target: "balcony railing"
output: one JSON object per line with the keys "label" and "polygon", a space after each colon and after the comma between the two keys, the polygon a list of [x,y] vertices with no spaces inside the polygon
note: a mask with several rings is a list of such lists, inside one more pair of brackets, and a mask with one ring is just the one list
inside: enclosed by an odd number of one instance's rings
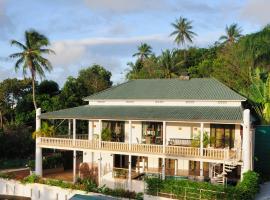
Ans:
{"label": "balcony railing", "polygon": [[95,150],[102,151],[117,152],[136,154],[136,153],[141,154],[149,154],[154,155],[183,157],[194,158],[206,159],[223,160],[240,160],[237,155],[239,155],[235,149],[231,149],[231,150],[227,148],[223,149],[209,148],[203,148],[202,154],[201,156],[200,148],[196,147],[176,146],[166,146],[164,151],[162,145],[146,144],[133,144],[129,145],[128,143],[117,142],[113,142],[101,141],[100,144],[98,140],[89,140],[75,139],[77,140],[63,138],[41,137],[38,140],[38,145],[45,147],[60,148],[90,149]]}

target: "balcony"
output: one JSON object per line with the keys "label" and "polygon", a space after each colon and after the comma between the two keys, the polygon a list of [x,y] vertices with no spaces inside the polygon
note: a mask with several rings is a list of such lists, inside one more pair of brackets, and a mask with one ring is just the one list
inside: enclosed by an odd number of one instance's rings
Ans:
{"label": "balcony", "polygon": [[124,154],[129,155],[127,154],[142,156],[147,156],[149,155],[159,157],[177,158],[178,157],[197,160],[214,160],[218,162],[223,160],[228,161],[239,161],[240,156],[236,149],[222,148],[224,149],[212,148],[203,148],[201,156],[200,148],[196,147],[178,146],[167,146],[163,149],[163,145],[149,144],[131,144],[120,142],[113,142],[93,140],[79,139],[60,138],[46,137],[40,137],[37,141],[37,145],[44,148],[66,149],[69,150],[91,150],[99,152],[118,153]]}

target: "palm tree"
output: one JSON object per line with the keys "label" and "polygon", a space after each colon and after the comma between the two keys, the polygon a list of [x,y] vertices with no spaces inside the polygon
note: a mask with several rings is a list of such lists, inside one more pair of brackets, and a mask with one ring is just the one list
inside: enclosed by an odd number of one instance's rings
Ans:
{"label": "palm tree", "polygon": [[149,45],[145,43],[141,43],[140,47],[139,45],[138,48],[138,52],[134,54],[133,53],[133,57],[139,57],[139,58],[142,62],[144,59],[149,57],[152,53],[152,47]]}
{"label": "palm tree", "polygon": [[226,34],[221,36],[219,39],[221,41],[228,44],[232,44],[238,40],[242,35],[241,34],[242,30],[238,25],[237,23],[234,23],[229,26],[226,26],[225,30]]}
{"label": "palm tree", "polygon": [[188,42],[191,43],[193,42],[193,37],[197,35],[196,33],[192,31],[193,27],[192,25],[192,21],[189,21],[187,18],[181,17],[178,19],[176,19],[175,23],[170,24],[174,27],[175,30],[169,35],[171,36],[175,36],[174,42],[178,45],[182,44],[181,45],[185,46]]}
{"label": "palm tree", "polygon": [[35,85],[36,77],[38,74],[41,78],[46,76],[45,75],[45,71],[49,71],[49,73],[52,69],[52,66],[49,60],[41,56],[44,54],[47,54],[54,53],[54,51],[50,49],[46,48],[50,43],[47,37],[41,34],[34,30],[28,30],[30,31],[25,31],[25,44],[15,40],[11,40],[11,45],[14,45],[23,50],[17,53],[10,54],[12,55],[8,56],[13,59],[17,59],[16,63],[15,64],[15,71],[17,72],[20,67],[22,67],[23,74],[24,76],[28,73],[26,72],[29,71],[31,75],[32,83],[32,87],[33,103],[36,111],[37,107],[35,95]]}
{"label": "palm tree", "polygon": [[162,51],[161,57],[160,55],[158,62],[159,62],[159,65],[162,70],[164,74],[163,73],[164,78],[173,78],[178,76],[177,73],[177,68],[180,63],[179,61],[178,63],[177,51],[173,50],[171,51],[167,49],[168,50]]}

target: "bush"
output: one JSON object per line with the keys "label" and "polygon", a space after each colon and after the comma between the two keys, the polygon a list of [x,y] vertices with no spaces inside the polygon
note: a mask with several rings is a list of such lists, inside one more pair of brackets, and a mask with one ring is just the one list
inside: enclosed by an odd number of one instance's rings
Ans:
{"label": "bush", "polygon": [[[244,173],[242,181],[235,187],[231,186],[224,187],[223,185],[214,185],[210,183],[206,182],[199,182],[188,180],[174,180],[172,179],[162,180],[158,178],[149,178],[145,180],[147,184],[147,188],[146,193],[152,195],[157,195],[159,192],[172,194],[179,198],[183,197],[185,194],[185,188],[189,195],[190,198],[196,198],[200,191],[200,189],[205,189],[201,194],[203,199],[227,199],[252,200],[259,191],[259,175],[253,171],[248,172]],[[216,192],[210,192],[214,190]]]}
{"label": "bush", "polygon": [[76,184],[71,183],[60,180],[50,179],[43,179],[40,177],[34,174],[33,174],[20,181],[24,184],[29,183],[37,183],[44,184],[52,186],[55,186],[67,189],[74,189],[83,190],[87,192],[94,192],[101,193],[107,195],[132,199],[142,200],[143,198],[143,194],[141,193],[135,193],[134,191],[130,191],[122,189],[111,189],[105,186],[97,187],[97,186],[92,180],[88,179],[78,179],[76,183]]}
{"label": "bush", "polygon": [[14,177],[16,176],[12,173],[0,173],[0,178],[9,180],[10,179],[16,178]]}
{"label": "bush", "polygon": [[41,181],[41,177],[35,174],[31,174],[33,175],[30,175],[26,177],[21,181],[23,184],[30,183],[39,183]]}
{"label": "bush", "polygon": [[260,187],[259,186],[259,177],[258,173],[257,173],[253,171],[249,171],[243,174],[243,180],[236,186],[239,199],[251,200],[254,199],[255,195],[259,192]]}

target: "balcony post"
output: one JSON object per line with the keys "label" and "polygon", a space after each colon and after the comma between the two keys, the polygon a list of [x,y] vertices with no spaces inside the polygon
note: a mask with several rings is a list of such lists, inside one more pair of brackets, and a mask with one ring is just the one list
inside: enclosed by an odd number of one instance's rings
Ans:
{"label": "balcony post", "polygon": [[[40,143],[40,139],[38,136],[36,139],[36,143],[35,160],[35,173],[40,176],[42,176],[42,148],[38,146],[39,141]],[[36,131],[40,130],[41,126],[41,117],[40,119],[41,113],[41,108],[38,108],[36,111]]]}
{"label": "balcony post", "polygon": [[142,172],[145,172],[145,157],[143,157],[142,161],[143,165],[142,168]]}
{"label": "balcony post", "polygon": [[165,159],[163,156],[162,161],[162,180],[165,180],[165,175],[166,177],[165,170]]}
{"label": "balcony post", "polygon": [[163,151],[164,155],[166,153],[165,149],[166,151],[166,121],[163,121]]}
{"label": "balcony post", "polygon": [[73,153],[73,183],[77,182],[76,181],[76,164],[77,166],[76,157],[76,150],[74,150]]}
{"label": "balcony post", "polygon": [[101,153],[100,153],[98,161],[98,183],[100,187],[101,183],[101,176],[102,174],[101,172],[102,168],[101,170],[102,166],[102,160]]}
{"label": "balcony post", "polygon": [[99,120],[98,123],[98,127],[99,125],[98,129],[99,143],[99,148],[101,148],[101,142],[102,136],[101,138],[102,130],[102,120]]}
{"label": "balcony post", "polygon": [[88,140],[93,140],[93,123],[90,119],[88,122]]}
{"label": "balcony post", "polygon": [[73,146],[75,146],[76,132],[76,119],[73,119]]}
{"label": "balcony post", "polygon": [[174,168],[175,166],[174,175],[177,176],[178,168],[178,159],[175,159],[175,164]]}
{"label": "balcony post", "polygon": [[71,119],[69,119],[68,122],[68,134],[70,137],[71,133],[71,122],[72,124]]}
{"label": "balcony post", "polygon": [[[203,156],[203,144],[204,130],[204,123],[200,123],[200,155],[202,159]],[[203,174],[203,163],[204,162],[200,161],[200,175],[202,178]]]}
{"label": "balcony post", "polygon": [[249,109],[245,109],[243,113],[243,137],[242,150],[243,150],[242,154],[243,160],[242,173],[244,173],[250,170],[251,170],[251,159],[252,161],[251,155],[252,157],[251,152],[252,152],[251,149],[252,144],[250,130],[250,111]]}
{"label": "balcony post", "polygon": [[133,121],[129,120],[129,150],[131,150],[132,138],[132,122]]}
{"label": "balcony post", "polygon": [[132,187],[131,189],[132,185],[131,186],[132,183],[132,179],[131,175],[132,177],[131,168],[131,164],[132,160],[131,157],[132,159],[131,155],[129,155],[128,160],[128,187],[131,192]]}

